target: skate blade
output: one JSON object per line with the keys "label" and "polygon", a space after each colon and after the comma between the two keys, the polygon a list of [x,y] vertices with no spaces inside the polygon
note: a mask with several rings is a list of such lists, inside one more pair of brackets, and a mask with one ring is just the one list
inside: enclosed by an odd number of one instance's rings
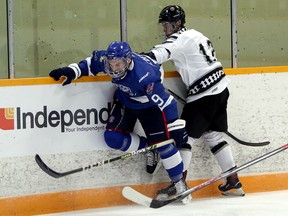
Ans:
{"label": "skate blade", "polygon": [[[175,201],[175,203],[181,203],[185,205],[189,204],[189,202],[190,204],[192,200],[192,196],[191,194],[181,200]],[[177,196],[178,195],[169,196],[165,194],[160,194],[158,195],[157,195],[156,199],[159,200],[165,200],[173,198],[176,198]]]}
{"label": "skate blade", "polygon": [[221,194],[225,196],[237,197],[241,197],[245,196],[245,194],[242,188],[238,188],[240,189],[234,189],[224,192],[221,191]]}

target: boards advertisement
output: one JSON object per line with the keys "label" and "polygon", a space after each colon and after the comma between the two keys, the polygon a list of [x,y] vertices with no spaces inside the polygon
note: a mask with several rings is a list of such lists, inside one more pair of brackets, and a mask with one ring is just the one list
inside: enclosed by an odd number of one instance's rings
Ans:
{"label": "boards advertisement", "polygon": [[104,142],[103,135],[108,118],[108,114],[111,109],[114,87],[112,83],[108,82],[85,82],[83,83],[73,83],[67,86],[62,86],[58,84],[22,86],[5,86],[0,88],[0,158],[35,155],[35,153],[43,154],[47,154],[101,150],[107,148]]}

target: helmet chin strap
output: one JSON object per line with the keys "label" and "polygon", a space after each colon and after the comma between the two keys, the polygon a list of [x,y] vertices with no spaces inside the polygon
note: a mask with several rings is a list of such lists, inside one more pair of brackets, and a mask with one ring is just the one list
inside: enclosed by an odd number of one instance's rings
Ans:
{"label": "helmet chin strap", "polygon": [[180,27],[177,28],[177,26],[175,22],[174,24],[172,24],[173,29],[173,33],[178,32]]}

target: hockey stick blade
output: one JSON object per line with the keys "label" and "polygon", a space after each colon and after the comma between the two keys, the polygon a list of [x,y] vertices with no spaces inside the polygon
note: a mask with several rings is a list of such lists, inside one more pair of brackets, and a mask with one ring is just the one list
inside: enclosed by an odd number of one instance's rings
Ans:
{"label": "hockey stick blade", "polygon": [[227,131],[225,132],[223,132],[231,138],[233,139],[240,144],[248,146],[256,147],[265,146],[271,143],[269,142],[271,141],[257,142],[247,142],[239,139],[229,132]]}
{"label": "hockey stick blade", "polygon": [[[241,140],[240,139],[236,137],[232,134],[230,132],[226,131],[227,132],[223,132],[227,135],[234,140],[240,144],[248,146],[256,147],[263,146],[270,144],[270,142],[269,141],[259,142],[248,142]],[[167,91],[179,101],[184,105],[186,104],[186,103],[185,99],[184,99],[171,90],[167,88],[165,88],[166,90]]]}
{"label": "hockey stick blade", "polygon": [[57,178],[63,177],[67,175],[68,175],[82,171],[83,171],[83,168],[80,168],[65,172],[61,173],[57,172],[53,170],[44,163],[44,162],[38,154],[35,155],[35,160],[39,167],[46,173],[52,177]]}
{"label": "hockey stick blade", "polygon": [[144,148],[127,153],[117,157],[97,162],[96,163],[79,168],[64,172],[57,172],[52,169],[46,164],[45,163],[37,153],[35,156],[35,160],[38,165],[44,172],[52,177],[57,178],[63,177],[72,174],[96,167],[109,163],[119,160],[123,160],[137,154],[143,153],[147,153],[146,152],[166,145],[175,143],[174,139],[170,139],[168,140],[154,144],[145,148]]}
{"label": "hockey stick blade", "polygon": [[178,195],[174,197],[168,199],[162,200],[153,199],[146,196],[140,193],[134,189],[130,187],[125,187],[122,191],[123,196],[128,199],[138,204],[153,208],[160,208],[178,200],[181,200],[190,194],[210,185],[220,180],[228,177],[231,175],[240,171],[257,163],[270,157],[287,149],[288,149],[288,144],[286,144],[282,146],[261,156],[246,163],[234,169],[221,174],[206,181],[199,185],[189,189]]}

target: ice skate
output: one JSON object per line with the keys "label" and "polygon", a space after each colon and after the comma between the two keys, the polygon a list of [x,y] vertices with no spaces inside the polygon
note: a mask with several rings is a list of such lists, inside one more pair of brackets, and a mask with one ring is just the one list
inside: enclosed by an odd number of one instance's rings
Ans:
{"label": "ice skate", "polygon": [[[157,193],[157,195],[156,199],[160,200],[164,200],[175,196],[180,194],[189,189],[186,183],[182,178],[181,180],[175,183],[173,182],[167,187],[159,190]],[[190,193],[189,195],[181,200],[182,203],[187,204],[192,200],[192,197]]]}
{"label": "ice skate", "polygon": [[218,188],[222,194],[222,195],[229,196],[245,196],[245,194],[242,188],[242,185],[238,177],[237,173],[235,173],[228,177],[227,177],[224,183],[218,186]]}

